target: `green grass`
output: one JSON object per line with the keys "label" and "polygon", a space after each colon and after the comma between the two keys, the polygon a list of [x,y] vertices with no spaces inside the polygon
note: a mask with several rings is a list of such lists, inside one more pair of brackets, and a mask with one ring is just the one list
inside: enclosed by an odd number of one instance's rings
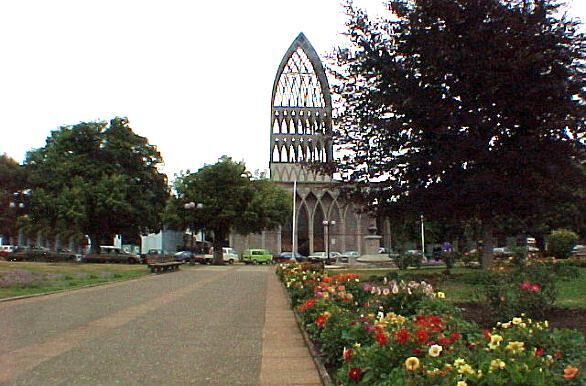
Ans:
{"label": "green grass", "polygon": [[[446,299],[455,303],[472,302],[477,302],[478,298],[477,291],[480,287],[468,282],[470,278],[480,273],[480,269],[457,267],[451,270],[451,276],[444,278],[442,274],[446,267],[428,267],[421,269],[410,269],[406,271],[401,271],[394,269],[385,268],[367,269],[332,270],[331,274],[342,273],[355,273],[360,275],[361,280],[366,280],[372,276],[381,277],[387,276],[391,272],[397,272],[400,279],[407,280],[426,280],[433,284],[436,289],[446,293]],[[580,277],[576,279],[567,281],[561,280],[557,282],[558,292],[558,296],[555,305],[561,307],[586,309],[586,303],[586,268],[579,268],[580,273]]]}
{"label": "green grass", "polygon": [[47,263],[15,262],[8,262],[0,261],[0,278],[7,274],[24,271],[32,274],[35,280],[23,285],[18,284],[6,287],[0,287],[0,299],[12,297],[48,293],[94,285],[96,285],[142,277],[150,273],[146,267],[141,265],[105,264]]}

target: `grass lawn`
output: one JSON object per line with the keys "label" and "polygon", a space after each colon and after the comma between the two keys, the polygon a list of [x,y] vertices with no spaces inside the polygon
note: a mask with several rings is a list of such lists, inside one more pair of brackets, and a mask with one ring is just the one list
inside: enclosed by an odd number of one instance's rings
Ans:
{"label": "grass lawn", "polygon": [[53,263],[10,262],[0,261],[0,299],[11,297],[53,292],[81,287],[131,279],[136,278],[150,274],[149,270],[143,265],[101,264]]}
{"label": "grass lawn", "polygon": [[[469,283],[469,279],[474,275],[478,275],[481,271],[478,269],[459,267],[452,269],[450,277],[444,278],[441,273],[446,267],[426,267],[421,269],[410,269],[406,271],[402,271],[387,268],[365,269],[332,270],[331,274],[342,273],[354,273],[359,274],[362,280],[366,280],[372,276],[382,277],[388,276],[390,272],[397,272],[400,279],[406,280],[426,280],[433,284],[436,289],[446,293],[446,299],[455,303],[470,302],[475,302],[479,300],[477,293],[479,286]],[[580,277],[574,280],[564,281],[560,280],[557,284],[558,290],[558,296],[555,305],[559,307],[576,308],[586,309],[586,268],[579,268],[580,273]]]}

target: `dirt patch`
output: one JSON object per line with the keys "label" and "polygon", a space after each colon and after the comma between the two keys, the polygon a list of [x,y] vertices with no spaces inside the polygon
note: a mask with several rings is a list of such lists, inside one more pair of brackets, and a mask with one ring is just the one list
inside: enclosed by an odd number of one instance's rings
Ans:
{"label": "dirt patch", "polygon": [[[586,336],[586,309],[578,309],[556,308],[554,307],[546,313],[544,320],[548,320],[550,326],[557,328],[571,328],[579,331]],[[464,303],[458,305],[463,311],[463,315],[465,319],[476,322],[480,326],[483,328],[492,328],[497,321],[492,317],[490,308],[486,305],[475,303]]]}

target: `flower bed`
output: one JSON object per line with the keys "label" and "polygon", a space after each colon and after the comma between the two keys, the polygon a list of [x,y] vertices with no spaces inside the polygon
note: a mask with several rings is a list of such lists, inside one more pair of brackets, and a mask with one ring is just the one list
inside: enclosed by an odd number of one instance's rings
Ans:
{"label": "flower bed", "polygon": [[[320,353],[323,362],[339,384],[388,385],[450,385],[454,386],[481,385],[586,385],[583,374],[586,356],[584,337],[578,331],[550,329],[547,321],[535,321],[522,315],[484,331],[474,324],[463,319],[458,309],[444,301],[445,294],[436,291],[427,282],[383,280],[380,284],[361,282],[357,275],[347,274],[329,276],[317,265],[280,265],[277,272],[306,331]],[[527,285],[528,292],[536,289]]]}

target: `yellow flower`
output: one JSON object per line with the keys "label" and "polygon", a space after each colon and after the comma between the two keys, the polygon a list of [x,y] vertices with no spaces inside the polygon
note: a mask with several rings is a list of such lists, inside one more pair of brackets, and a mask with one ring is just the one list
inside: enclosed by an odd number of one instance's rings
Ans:
{"label": "yellow flower", "polygon": [[522,323],[523,322],[522,318],[516,317],[515,316],[512,320],[512,324],[514,325],[518,325]]}
{"label": "yellow flower", "polygon": [[458,381],[456,386],[468,386],[467,382],[465,381]]}
{"label": "yellow flower", "polygon": [[506,348],[506,349],[510,351],[514,354],[521,352],[525,350],[524,346],[524,342],[514,341],[510,341]]}
{"label": "yellow flower", "polygon": [[496,360],[492,360],[490,366],[491,370],[503,369],[506,367],[506,363],[503,361],[499,359],[494,359]]}
{"label": "yellow flower", "polygon": [[490,341],[488,344],[489,348],[494,350],[495,349],[499,346],[501,341],[503,340],[503,337],[497,334],[494,334],[490,336]]}
{"label": "yellow flower", "polygon": [[458,373],[465,375],[467,374],[470,375],[474,375],[474,371],[472,367],[466,363],[458,368]]}
{"label": "yellow flower", "polygon": [[501,327],[505,329],[507,329],[511,326],[511,322],[509,322],[501,324]]}
{"label": "yellow flower", "polygon": [[465,365],[466,363],[464,359],[459,358],[454,361],[454,366],[459,367]]}
{"label": "yellow flower", "polygon": [[405,364],[407,371],[414,371],[418,369],[420,365],[420,362],[418,358],[416,357],[410,357],[406,359]]}
{"label": "yellow flower", "polygon": [[437,292],[437,298],[442,299],[446,298],[445,297],[445,293],[441,292]]}
{"label": "yellow flower", "polygon": [[444,348],[440,345],[435,344],[431,346],[430,347],[428,352],[431,357],[438,357],[441,353],[443,349]]}

